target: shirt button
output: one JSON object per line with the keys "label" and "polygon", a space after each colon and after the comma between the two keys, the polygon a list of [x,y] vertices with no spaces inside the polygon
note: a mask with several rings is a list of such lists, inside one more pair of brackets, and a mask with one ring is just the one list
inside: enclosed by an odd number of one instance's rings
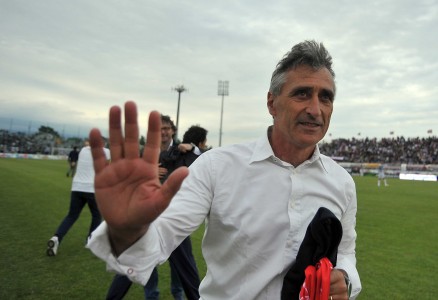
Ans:
{"label": "shirt button", "polygon": [[286,245],[289,249],[292,245],[292,242],[291,241],[287,241]]}
{"label": "shirt button", "polygon": [[133,273],[135,271],[131,268],[130,267],[127,271],[127,275],[128,273],[129,275]]}

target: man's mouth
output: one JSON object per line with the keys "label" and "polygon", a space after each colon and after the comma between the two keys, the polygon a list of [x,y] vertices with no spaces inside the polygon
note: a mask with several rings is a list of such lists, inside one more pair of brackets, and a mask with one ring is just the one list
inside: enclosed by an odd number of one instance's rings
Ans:
{"label": "man's mouth", "polygon": [[321,124],[313,122],[299,122],[300,124],[305,126],[308,127],[320,127],[321,125]]}

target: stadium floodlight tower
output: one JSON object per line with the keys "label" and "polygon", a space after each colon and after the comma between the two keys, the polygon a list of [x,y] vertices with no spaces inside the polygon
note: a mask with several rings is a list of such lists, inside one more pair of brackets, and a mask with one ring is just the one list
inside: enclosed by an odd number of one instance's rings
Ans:
{"label": "stadium floodlight tower", "polygon": [[221,146],[222,136],[222,132],[223,116],[224,98],[224,96],[228,96],[229,94],[229,81],[218,81],[218,95],[221,96],[222,96],[221,111],[220,123],[219,142],[219,147]]}
{"label": "stadium floodlight tower", "polygon": [[180,108],[181,94],[188,90],[183,86],[185,85],[179,85],[172,89],[177,92],[178,92],[178,101],[177,108],[176,125],[176,130],[175,139],[177,140],[179,128],[179,116]]}

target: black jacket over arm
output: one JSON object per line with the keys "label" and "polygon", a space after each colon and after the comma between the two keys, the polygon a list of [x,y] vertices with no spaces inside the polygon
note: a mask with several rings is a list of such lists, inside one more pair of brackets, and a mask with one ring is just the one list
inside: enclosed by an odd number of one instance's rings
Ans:
{"label": "black jacket over arm", "polygon": [[285,276],[281,296],[281,300],[292,300],[299,299],[300,290],[305,278],[304,272],[307,266],[317,264],[321,258],[326,257],[330,260],[333,266],[336,266],[338,247],[342,237],[342,225],[335,215],[326,208],[320,207],[307,229],[304,239],[299,249],[295,262]]}

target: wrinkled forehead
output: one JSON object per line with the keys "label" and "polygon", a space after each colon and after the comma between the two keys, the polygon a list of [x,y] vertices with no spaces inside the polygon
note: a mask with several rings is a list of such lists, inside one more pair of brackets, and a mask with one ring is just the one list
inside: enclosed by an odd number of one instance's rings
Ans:
{"label": "wrinkled forehead", "polygon": [[305,65],[300,65],[292,69],[288,70],[286,74],[285,84],[303,85],[304,86],[308,85],[312,86],[312,85],[317,83],[324,86],[324,88],[331,91],[334,95],[336,92],[336,86],[335,81],[333,76],[328,69],[324,67],[320,68],[315,68],[311,66]]}

